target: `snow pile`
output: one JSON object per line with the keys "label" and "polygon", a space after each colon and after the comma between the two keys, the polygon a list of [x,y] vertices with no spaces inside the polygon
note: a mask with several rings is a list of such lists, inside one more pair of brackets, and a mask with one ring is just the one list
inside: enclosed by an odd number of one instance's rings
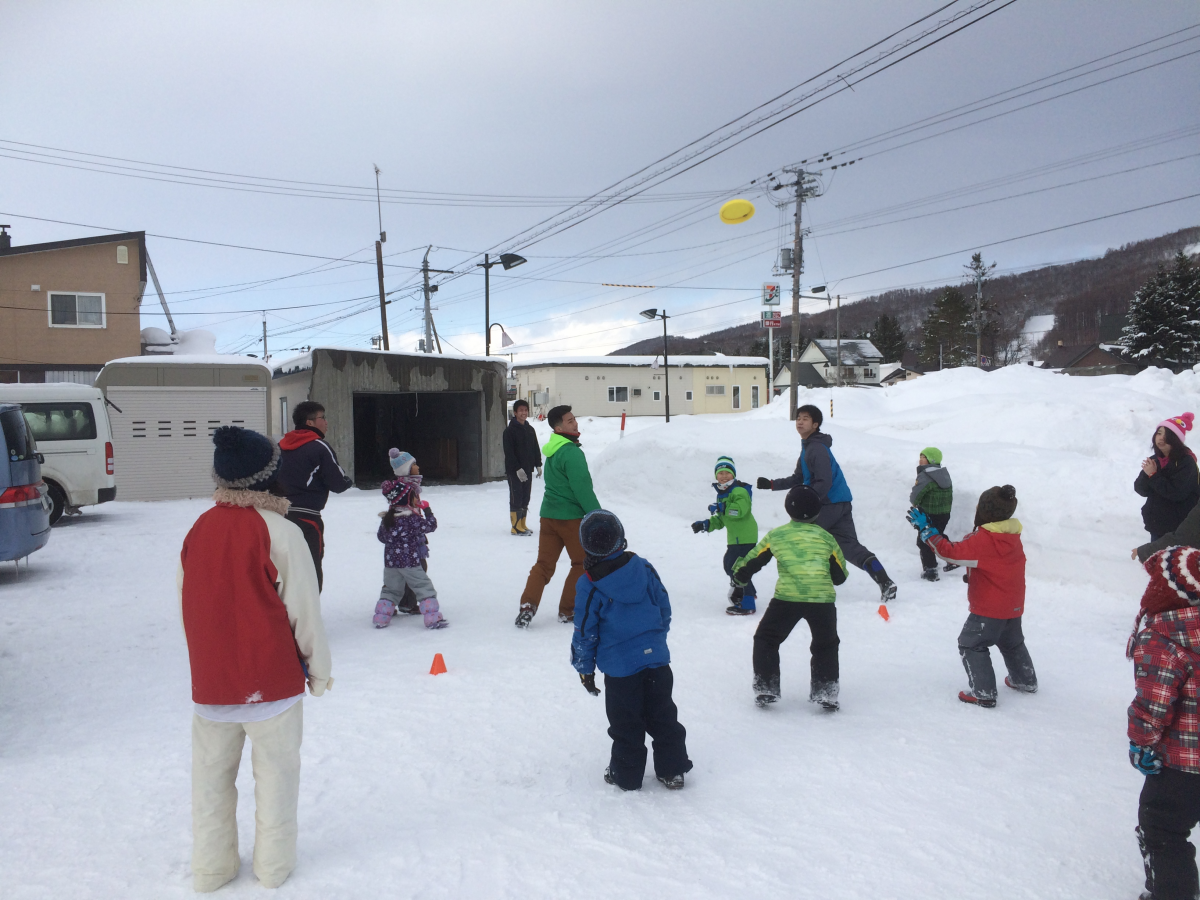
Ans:
{"label": "snow pile", "polygon": [[[1014,366],[995,373],[949,370],[888,389],[812,390],[801,397],[821,407],[853,493],[859,534],[900,585],[889,623],[877,617],[878,589],[857,569],[838,593],[843,711],[826,716],[807,703],[808,636],[802,624],[783,648],[783,700],[769,711],[755,709],[750,688],[753,619],[726,617],[721,535],[693,535],[687,525],[705,514],[716,456],[732,454],[742,481],[791,472],[799,447],[784,401],[745,414],[630,420],[621,440],[616,419],[582,419],[582,437],[601,502],[623,517],[632,548],[654,562],[671,594],[675,617],[670,639],[678,705],[695,767],[683,792],[667,793],[650,778],[640,794],[622,794],[601,782],[608,751],[603,701],[586,695],[568,662],[570,629],[553,621],[563,564],[528,633],[512,627],[536,542],[509,537],[506,486],[429,487],[424,494],[439,516],[429,566],[451,628],[430,634],[408,618],[381,632],[370,626],[383,554],[374,537],[381,497],[359,490],[330,500],[324,610],[338,682],[331,694],[307,701],[298,867],[280,897],[729,898],[1077,898],[1137,896],[1142,873],[1133,833],[1140,779],[1126,761],[1125,710],[1133,691],[1124,645],[1145,579],[1128,550],[1145,539],[1131,486],[1155,425],[1168,415],[1200,407],[1200,375],[1151,370],[1134,377],[1075,378]],[[0,568],[5,627],[0,642],[0,873],[6,897],[188,897],[189,891],[189,667],[174,596],[174,571],[181,539],[207,502],[110,503],[62,525],[20,578]],[[920,449],[941,447],[957,488],[952,537],[967,530],[978,493],[992,484],[1015,484],[1029,562],[1025,630],[1042,689],[1032,697],[1004,691],[996,710],[970,708],[954,699],[966,682],[954,643],[967,611],[960,579],[925,584],[904,512]],[[242,875],[223,895],[260,897],[249,867],[254,821],[248,750],[239,779]],[[755,513],[763,530],[783,522],[782,495],[755,491]],[[427,675],[434,652],[443,652],[450,673]],[[773,585],[773,566],[756,579],[764,596]]]}

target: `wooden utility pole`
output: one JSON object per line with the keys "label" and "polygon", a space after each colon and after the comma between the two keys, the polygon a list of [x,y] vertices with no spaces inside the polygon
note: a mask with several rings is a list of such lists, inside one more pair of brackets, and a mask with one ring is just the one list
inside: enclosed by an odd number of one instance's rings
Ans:
{"label": "wooden utility pole", "polygon": [[265,310],[262,310],[262,317],[263,339],[263,360],[266,364],[269,355],[268,351],[267,334],[267,323]]}
{"label": "wooden utility pole", "polygon": [[795,192],[794,233],[792,280],[792,309],[789,400],[789,419],[794,421],[797,416],[800,344],[800,287],[799,282],[803,259],[802,238],[802,214],[804,173],[802,169],[796,172]]}
{"label": "wooden utility pole", "polygon": [[841,337],[840,330],[840,295],[837,295],[837,303],[835,317],[836,343],[836,383],[838,387],[843,386],[840,350]]}

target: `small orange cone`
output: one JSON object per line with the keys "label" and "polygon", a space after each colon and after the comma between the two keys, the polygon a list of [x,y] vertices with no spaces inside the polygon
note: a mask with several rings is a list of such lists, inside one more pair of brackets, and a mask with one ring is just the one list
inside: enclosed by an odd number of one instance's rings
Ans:
{"label": "small orange cone", "polygon": [[446,673],[447,669],[443,657],[441,653],[436,653],[434,657],[430,672],[431,675],[436,675]]}
{"label": "small orange cone", "polygon": [[885,604],[880,604],[878,608],[878,613],[881,618],[885,621],[890,621],[890,616]]}

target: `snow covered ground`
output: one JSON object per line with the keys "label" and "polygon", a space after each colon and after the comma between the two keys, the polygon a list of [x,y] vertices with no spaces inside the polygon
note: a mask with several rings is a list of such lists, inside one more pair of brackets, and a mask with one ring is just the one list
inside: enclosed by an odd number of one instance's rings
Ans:
{"label": "snow covered ground", "polygon": [[[526,632],[512,626],[536,541],[509,537],[505,485],[428,488],[441,528],[432,538],[431,570],[452,628],[430,634],[409,618],[379,632],[370,626],[383,556],[374,536],[380,496],[355,490],[329,503],[324,613],[332,645],[336,688],[306,702],[298,867],[278,896],[302,898],[947,898],[1130,898],[1140,889],[1141,867],[1133,832],[1140,779],[1126,761],[1125,714],[1133,683],[1123,650],[1145,579],[1128,550],[1144,539],[1132,483],[1157,421],[1200,404],[1200,376],[1150,371],[1135,377],[1071,378],[1015,366],[998,372],[947,371],[884,390],[841,389],[826,428],[853,490],[859,534],[900,584],[890,623],[877,616],[878,589],[857,569],[839,593],[843,711],[827,716],[807,703],[808,637],[803,624],[783,648],[783,701],[765,712],[752,703],[750,653],[757,618],[726,617],[721,535],[693,535],[688,527],[711,501],[712,464],[720,453],[734,456],[742,479],[790,473],[800,446],[782,403],[744,415],[632,421],[622,441],[614,419],[581,422],[600,500],[624,519],[632,548],[654,562],[672,595],[676,697],[695,767],[683,792],[668,793],[650,777],[641,793],[624,794],[601,781],[609,750],[603,701],[585,694],[568,662],[570,630],[552,616],[565,565],[546,593],[546,610]],[[0,889],[5,898],[165,898],[190,896],[190,677],[172,583],[181,538],[208,501],[109,504],[63,524],[17,581],[12,566],[0,569]],[[921,582],[913,532],[903,519],[918,451],[939,446],[957,485],[952,537],[966,531],[980,490],[1006,481],[1017,487],[1030,567],[1025,631],[1042,688],[1034,697],[1003,691],[995,711],[967,707],[955,698],[966,683],[954,642],[967,611],[962,581]],[[239,781],[243,871],[223,895],[262,896],[248,865],[254,830],[248,750]],[[755,493],[755,512],[763,529],[783,522],[782,495]],[[444,653],[449,674],[427,675],[434,652]],[[774,582],[773,566],[758,580],[764,595]],[[827,410],[832,391],[806,395]]]}

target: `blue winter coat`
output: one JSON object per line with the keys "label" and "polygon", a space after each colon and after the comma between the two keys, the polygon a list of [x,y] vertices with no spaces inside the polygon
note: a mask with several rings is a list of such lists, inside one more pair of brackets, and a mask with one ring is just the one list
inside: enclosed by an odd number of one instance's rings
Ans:
{"label": "blue winter coat", "polygon": [[579,578],[576,591],[575,624],[571,653],[572,666],[582,674],[592,673],[597,667],[608,676],[618,677],[630,676],[644,669],[662,666],[670,662],[666,639],[670,626],[671,612],[668,595],[651,563],[628,551],[607,558]]}
{"label": "blue winter coat", "polygon": [[818,430],[802,442],[801,454],[792,476],[773,480],[771,489],[775,491],[786,490],[801,484],[812,487],[824,504],[851,502],[853,498],[841,469],[831,451],[832,437]]}

